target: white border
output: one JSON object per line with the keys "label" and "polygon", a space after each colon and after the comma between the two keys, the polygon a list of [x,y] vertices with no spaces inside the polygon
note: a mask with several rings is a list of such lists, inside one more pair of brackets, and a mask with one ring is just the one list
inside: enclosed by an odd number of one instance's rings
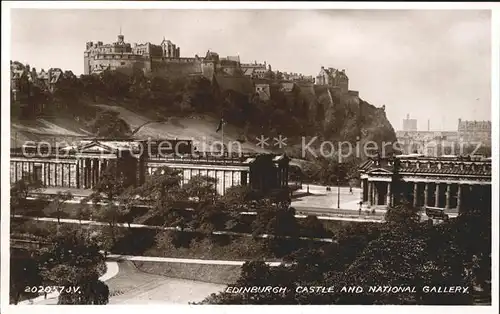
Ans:
{"label": "white border", "polygon": [[[343,2],[200,2],[100,2],[94,1],[76,2],[38,2],[31,1],[27,2],[2,2],[2,91],[7,91],[10,87],[9,69],[10,55],[10,8],[83,9],[103,9],[107,8],[126,9],[283,9],[430,9],[434,10],[479,9],[492,9],[492,57],[491,61],[492,71],[492,116],[493,174],[492,183],[494,192],[498,191],[499,185],[499,124],[500,50],[500,3],[417,3],[359,2],[355,3]],[[1,163],[2,167],[1,176],[2,187],[1,192],[2,205],[1,218],[1,287],[1,312],[12,313],[29,313],[36,312],[64,313],[67,308],[73,313],[79,313],[119,311],[134,312],[178,312],[197,313],[201,311],[213,311],[218,313],[241,312],[252,313],[263,310],[274,311],[286,311],[290,313],[301,313],[307,311],[338,311],[342,313],[356,312],[366,310],[365,306],[337,306],[333,309],[325,306],[282,306],[276,307],[234,306],[213,306],[197,307],[177,305],[165,306],[154,305],[140,306],[120,306],[110,305],[101,307],[85,306],[72,306],[68,308],[57,306],[36,306],[36,309],[8,305],[9,270],[9,181],[8,168],[10,137],[10,101],[9,93],[3,92],[1,111],[2,120]],[[492,265],[493,289],[492,294],[493,302],[491,307],[440,307],[436,306],[404,307],[404,311],[408,313],[418,312],[437,313],[448,310],[457,313],[465,313],[471,311],[475,313],[498,313],[498,224],[493,223],[493,238]],[[403,308],[396,306],[370,306],[369,310],[374,313],[400,313]],[[498,193],[493,193],[493,222],[498,222],[499,197]]]}

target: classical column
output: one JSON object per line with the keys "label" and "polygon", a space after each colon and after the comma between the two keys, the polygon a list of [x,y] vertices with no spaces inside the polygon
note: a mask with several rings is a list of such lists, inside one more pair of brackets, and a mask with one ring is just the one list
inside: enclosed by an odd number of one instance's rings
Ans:
{"label": "classical column", "polygon": [[451,190],[451,184],[447,184],[446,195],[446,199],[445,208],[448,209],[450,208],[450,204]]}
{"label": "classical column", "polygon": [[369,180],[368,185],[368,201],[370,206],[373,205],[373,182],[370,182]]}
{"label": "classical column", "polygon": [[429,185],[426,181],[425,183],[424,196],[424,208],[428,206],[428,199],[429,189]]}
{"label": "classical column", "polygon": [[418,184],[419,183],[415,182],[413,184],[413,207],[416,208],[418,204]]}
{"label": "classical column", "polygon": [[378,205],[379,199],[377,182],[373,182],[374,198],[374,205]]}
{"label": "classical column", "polygon": [[362,203],[364,199],[365,187],[365,181],[363,178],[361,181],[361,201]]}
{"label": "classical column", "polygon": [[457,210],[460,214],[461,200],[462,188],[460,184],[458,184],[457,197]]}
{"label": "classical column", "polygon": [[95,163],[94,159],[91,159],[90,162],[90,189],[93,189],[95,182],[94,184],[95,173],[94,171]]}
{"label": "classical column", "polygon": [[386,203],[387,207],[390,207],[392,205],[391,202],[392,197],[391,186],[391,182],[387,182],[387,188]]}
{"label": "classical column", "polygon": [[75,173],[76,181],[76,186],[79,190],[81,187],[81,183],[80,179],[81,175],[80,170],[81,160],[79,159],[77,159],[76,168],[76,175]]}
{"label": "classical column", "polygon": [[102,167],[101,166],[101,159],[97,159],[96,162],[96,181],[95,179],[96,185],[100,180],[100,176]]}
{"label": "classical column", "polygon": [[439,207],[439,200],[440,188],[440,184],[438,183],[436,183],[435,194],[435,207]]}

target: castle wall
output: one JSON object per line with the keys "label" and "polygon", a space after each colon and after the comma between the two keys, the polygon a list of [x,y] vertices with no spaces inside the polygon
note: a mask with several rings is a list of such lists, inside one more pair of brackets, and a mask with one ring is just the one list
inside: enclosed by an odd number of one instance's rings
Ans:
{"label": "castle wall", "polygon": [[349,105],[354,105],[358,106],[360,102],[359,93],[358,91],[349,90],[347,94],[344,94],[343,99],[344,102]]}
{"label": "castle wall", "polygon": [[100,72],[108,67],[112,70],[116,70],[120,68],[140,69],[144,71],[147,71],[151,69],[151,65],[148,59],[138,55],[127,54],[123,55],[117,54],[104,54],[102,55],[96,55],[92,57],[88,57],[88,73],[98,73]]}
{"label": "castle wall", "polygon": [[166,75],[164,76],[179,75],[183,76],[186,75],[202,75],[202,63],[200,59],[192,58],[153,58],[151,62],[151,70],[154,75]]}

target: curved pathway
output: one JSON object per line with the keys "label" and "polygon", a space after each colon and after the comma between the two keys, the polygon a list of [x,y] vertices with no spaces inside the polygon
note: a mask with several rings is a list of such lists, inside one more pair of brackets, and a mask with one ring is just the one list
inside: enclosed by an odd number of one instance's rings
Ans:
{"label": "curved pathway", "polygon": [[110,295],[109,304],[128,304],[132,305],[147,304],[187,304],[191,302],[200,302],[212,293],[216,293],[223,291],[226,285],[203,282],[199,281],[174,278],[144,272],[140,270],[130,261],[121,261],[119,264],[120,270],[119,274],[107,282],[110,289]]}
{"label": "curved pathway", "polygon": [[[44,295],[37,297],[33,299],[25,300],[19,303],[19,305],[44,305],[57,304],[59,295],[58,291],[57,292],[49,293],[46,298]],[[102,275],[99,279],[102,281],[106,281],[116,276],[119,272],[119,267],[117,262],[113,261],[108,261],[110,262],[106,262],[107,269],[105,274]]]}

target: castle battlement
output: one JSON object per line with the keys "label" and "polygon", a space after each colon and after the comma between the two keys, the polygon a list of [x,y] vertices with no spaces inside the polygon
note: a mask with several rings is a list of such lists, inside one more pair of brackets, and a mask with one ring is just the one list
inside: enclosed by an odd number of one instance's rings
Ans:
{"label": "castle battlement", "polygon": [[154,61],[161,61],[169,63],[187,63],[198,62],[202,60],[201,58],[191,57],[172,58],[166,57],[156,57],[151,59]]}
{"label": "castle battlement", "polygon": [[241,67],[246,68],[267,68],[268,64],[264,61],[264,63],[257,63],[256,61],[253,63],[240,63]]}
{"label": "castle battlement", "polygon": [[114,59],[121,60],[119,59],[127,60],[131,60],[129,59],[136,60],[140,60],[145,59],[143,55],[132,54],[130,53],[126,54],[120,53],[100,53],[102,54],[97,54],[90,56],[91,59],[98,60],[109,60]]}

